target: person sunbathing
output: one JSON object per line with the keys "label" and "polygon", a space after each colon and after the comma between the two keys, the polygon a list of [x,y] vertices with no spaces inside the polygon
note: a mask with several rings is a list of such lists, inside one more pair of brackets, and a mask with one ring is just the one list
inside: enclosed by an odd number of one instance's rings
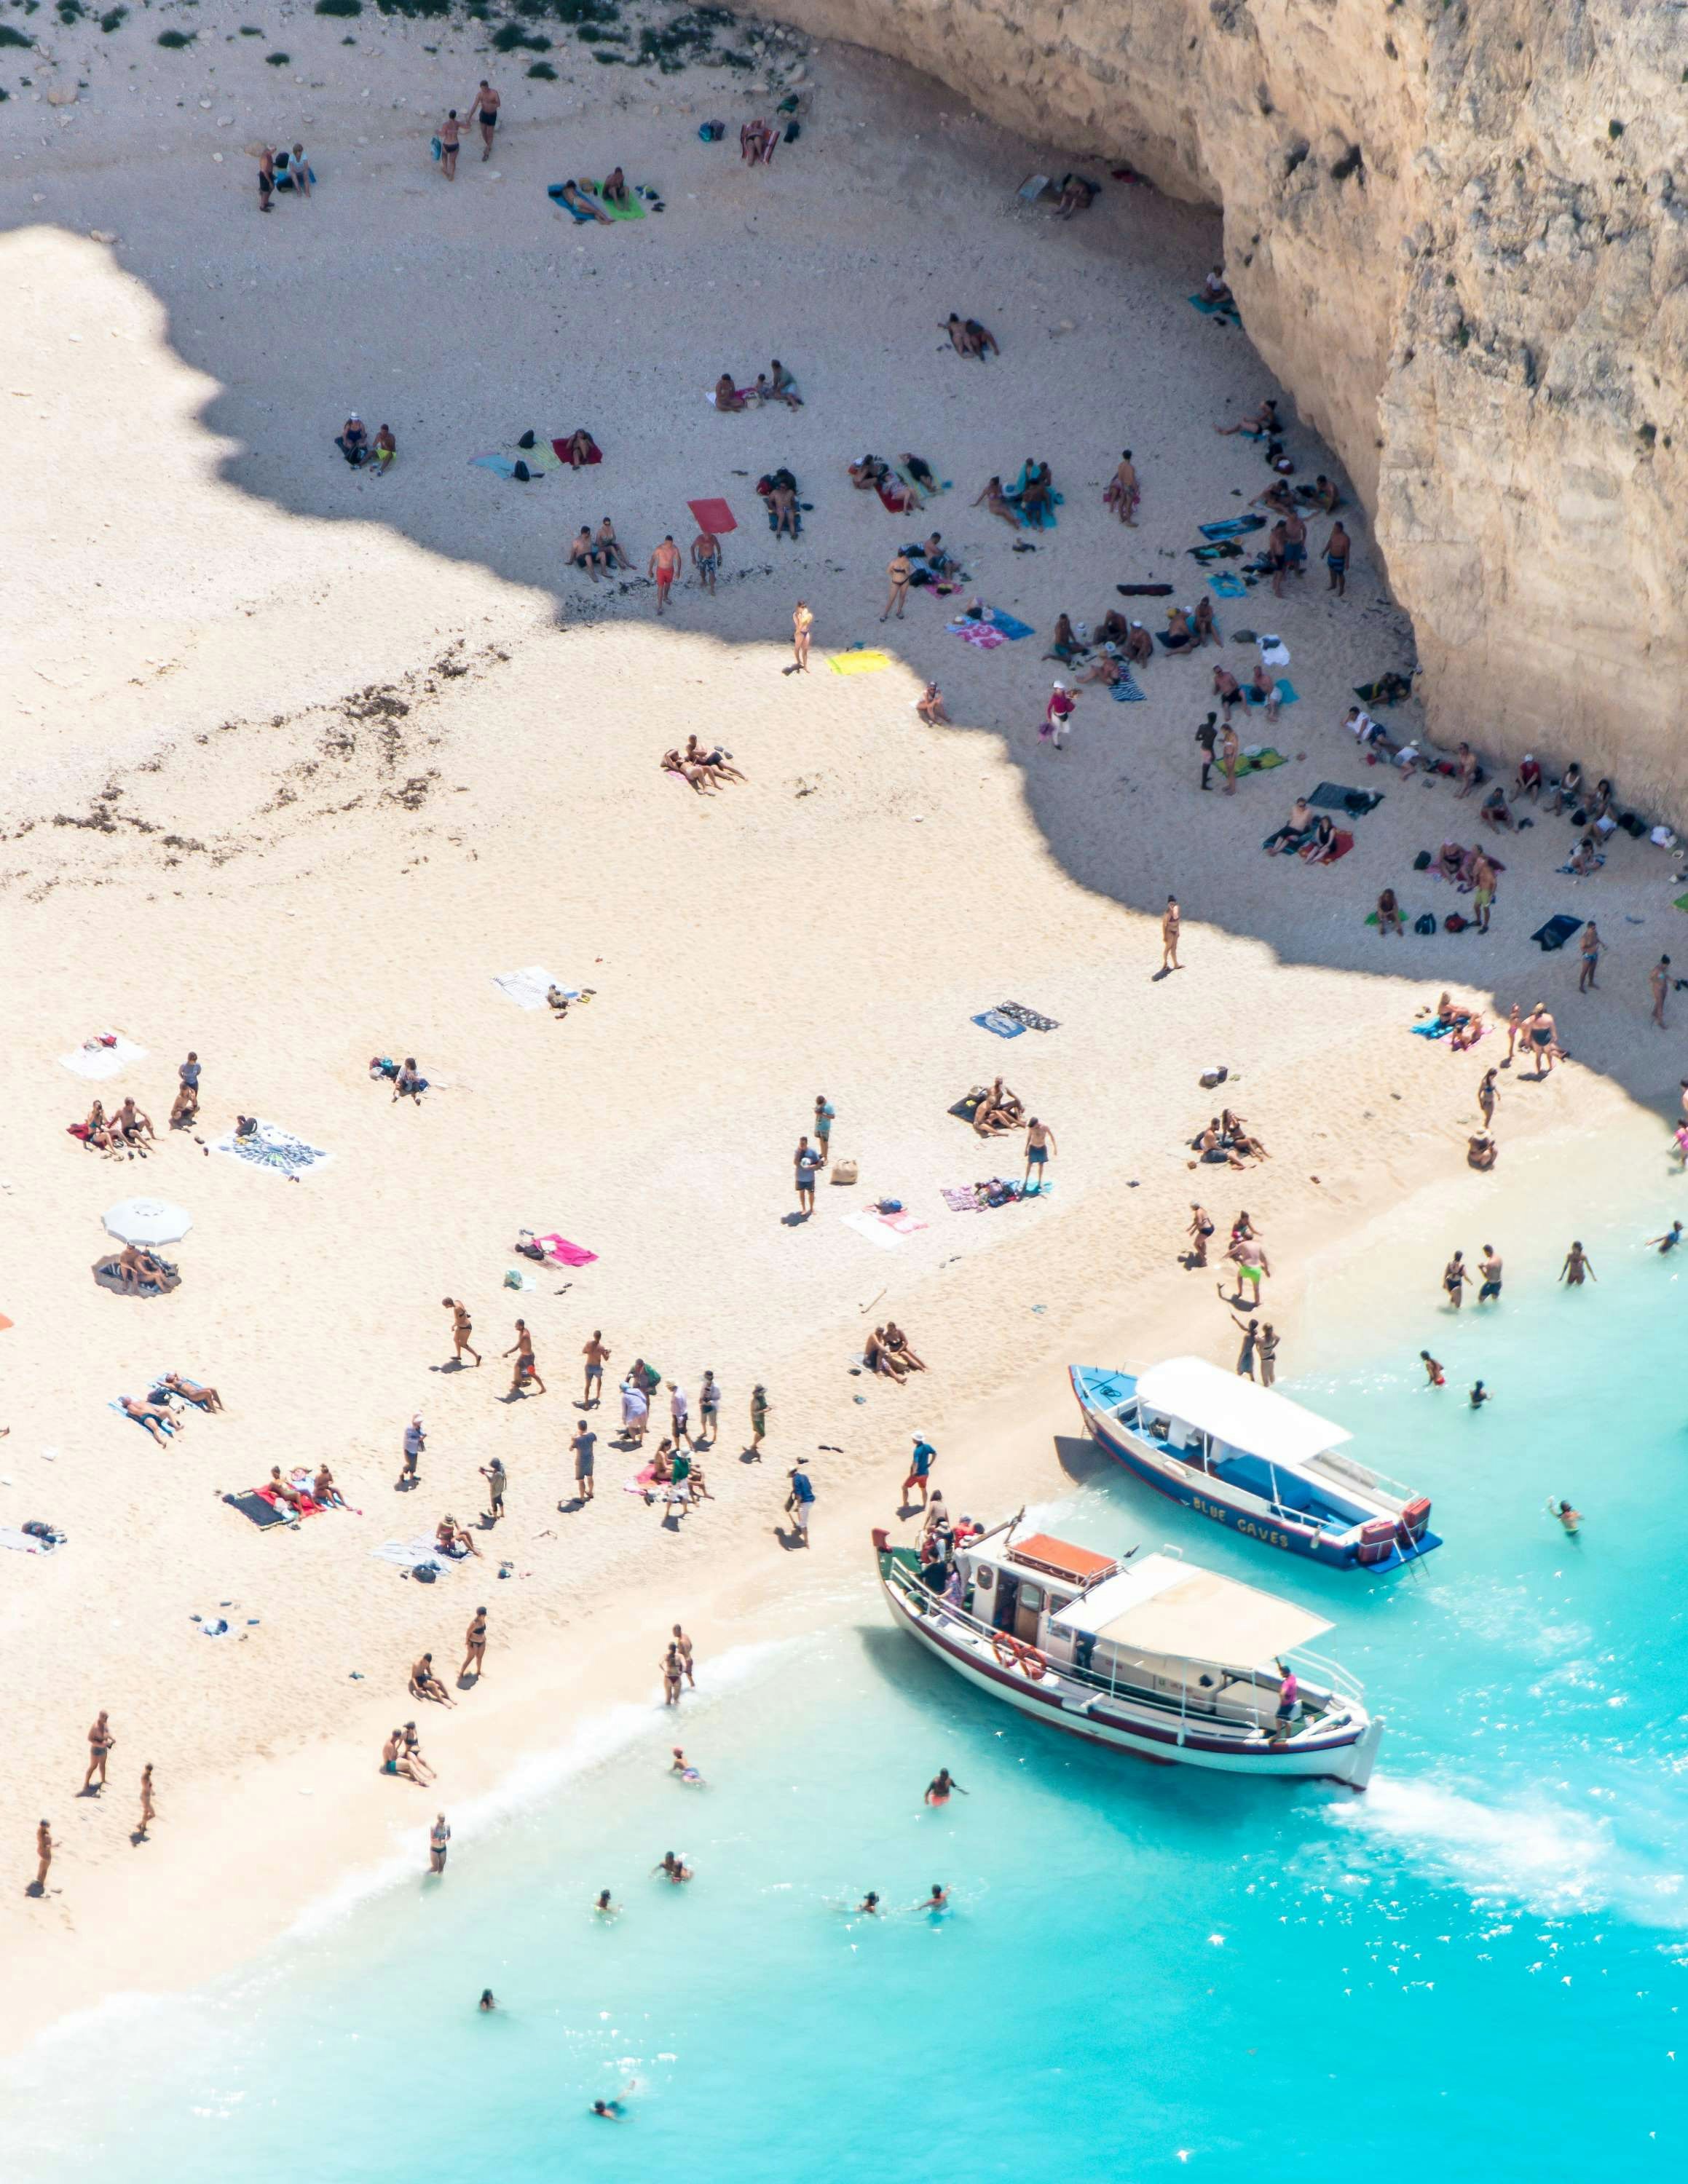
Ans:
{"label": "person sunbathing", "polygon": [[383,423],[379,427],[372,447],[373,476],[384,476],[396,459],[396,440],[389,424]]}
{"label": "person sunbathing", "polygon": [[584,428],[578,428],[563,444],[561,457],[577,471],[590,465],[598,451],[590,432]]}
{"label": "person sunbathing", "polygon": [[189,1380],[172,1372],[163,1376],[160,1385],[205,1412],[221,1411],[224,1407],[217,1390]]}
{"label": "person sunbathing", "polygon": [[1089,208],[1096,194],[1095,187],[1080,176],[1070,173],[1062,180],[1056,211],[1056,217],[1069,219],[1076,212]]}
{"label": "person sunbathing", "polygon": [[1187,611],[1180,606],[1168,610],[1168,628],[1165,634],[1165,643],[1168,651],[1183,651],[1195,649],[1197,640]]}
{"label": "person sunbathing", "polygon": [[1288,821],[1266,840],[1264,847],[1268,855],[1286,855],[1297,853],[1308,840],[1314,826],[1313,812],[1304,796],[1295,798]]}
{"label": "person sunbathing", "polygon": [[138,1291],[143,1287],[158,1284],[165,1270],[164,1263],[143,1247],[127,1244],[112,1265],[124,1290],[133,1286]]}
{"label": "person sunbathing", "polygon": [[1560,779],[1551,790],[1551,800],[1546,808],[1554,814],[1558,814],[1573,806],[1579,805],[1584,792],[1584,778],[1579,763],[1573,760],[1567,765]]}
{"label": "person sunbathing", "polygon": [[1096,627],[1097,641],[1104,643],[1122,641],[1129,635],[1130,624],[1126,616],[1119,610],[1109,608]]}
{"label": "person sunbathing", "polygon": [[567,558],[567,565],[584,568],[594,582],[597,582],[603,558],[589,526],[583,526],[572,543]]}
{"label": "person sunbathing", "polygon": [[342,451],[348,464],[354,467],[361,466],[368,459],[368,443],[366,428],[358,414],[353,413],[346,421],[341,435],[337,436],[336,444]]}
{"label": "person sunbathing", "polygon": [[634,566],[618,539],[612,519],[606,514],[595,534],[595,545],[606,571],[618,566],[630,570]]}
{"label": "person sunbathing", "polygon": [[1404,920],[1395,891],[1386,887],[1381,893],[1378,901],[1376,913],[1380,937],[1393,933],[1398,937],[1404,937],[1405,929]]}
{"label": "person sunbathing", "polygon": [[571,178],[562,184],[559,194],[561,202],[574,214],[589,215],[600,224],[613,224],[609,216],[592,200],[581,195],[575,181]]}
{"label": "person sunbathing", "polygon": [[864,1350],[864,1361],[869,1370],[899,1381],[906,1378],[908,1370],[906,1362],[892,1354],[885,1342],[886,1329],[881,1326],[875,1329]]}
{"label": "person sunbathing", "polygon": [[168,1125],[171,1129],[189,1126],[197,1118],[198,1099],[197,1086],[185,1083],[180,1085],[174,1099],[168,1119]]}
{"label": "person sunbathing", "polygon": [[906,1335],[894,1321],[886,1321],[884,1332],[884,1347],[886,1351],[901,1362],[904,1370],[923,1372],[928,1368],[925,1362],[914,1352]]}
{"label": "person sunbathing", "polygon": [[964,322],[966,333],[971,345],[970,353],[981,359],[987,353],[996,354],[999,354],[998,345],[993,335],[980,322],[970,318]]}
{"label": "person sunbathing", "polygon": [[882,487],[889,488],[898,483],[889,466],[882,459],[869,452],[858,461],[847,465],[847,474],[857,490],[875,491]]}
{"label": "person sunbathing", "polygon": [[742,411],[746,406],[745,397],[738,392],[730,372],[724,372],[718,381],[715,389],[715,406],[718,411]]}
{"label": "person sunbathing", "polygon": [[673,1474],[674,1445],[671,1439],[665,1437],[660,1443],[652,1460],[651,1485],[665,1485],[672,1482]]}
{"label": "person sunbathing", "polygon": [[472,1555],[479,1559],[480,1551],[468,1533],[457,1524],[454,1518],[448,1513],[440,1519],[436,1529],[435,1551],[453,1559],[461,1559]]}
{"label": "person sunbathing", "polygon": [[1538,802],[1543,784],[1543,775],[1540,765],[1533,754],[1525,754],[1519,764],[1515,777],[1515,792],[1520,796],[1528,795],[1532,802]]}
{"label": "person sunbathing", "polygon": [[[935,494],[942,488],[931,467],[924,460],[908,451],[901,451],[897,460],[914,480],[916,485],[924,493]],[[939,534],[933,534],[935,543]]]}
{"label": "person sunbathing", "polygon": [[416,1770],[412,1760],[402,1750],[400,1732],[395,1729],[383,1744],[380,1772],[384,1775],[407,1779],[422,1786],[422,1777]]}
{"label": "person sunbathing", "polygon": [[1223,709],[1227,714],[1232,707],[1243,700],[1243,691],[1233,674],[1222,665],[1216,666],[1213,671],[1212,692],[1221,701]]}
{"label": "person sunbathing", "polygon": [[631,194],[625,181],[623,170],[618,164],[605,180],[598,193],[603,203],[626,207],[631,201]]}
{"label": "person sunbathing", "polygon": [[719,780],[745,782],[748,777],[729,763],[730,755],[717,747],[706,754],[699,745],[696,734],[688,735],[682,764],[706,767]]}
{"label": "person sunbathing", "polygon": [[999,517],[1016,530],[1022,526],[1020,515],[1004,493],[1000,476],[992,475],[972,505],[975,507],[984,504],[989,514]]}
{"label": "person sunbathing", "polygon": [[936,682],[929,682],[920,698],[915,701],[914,709],[923,722],[931,727],[949,724],[941,690]]}
{"label": "person sunbathing", "polygon": [[711,793],[720,785],[711,775],[708,769],[700,764],[687,765],[677,749],[671,749],[662,756],[660,770],[674,773],[687,782],[700,794]]}
{"label": "person sunbathing", "polygon": [[1118,684],[1124,671],[1116,645],[1110,644],[1104,646],[1101,653],[1092,664],[1075,677],[1079,685],[1098,682],[1109,687]]}
{"label": "person sunbathing", "polygon": [[777,480],[771,485],[768,498],[774,536],[785,535],[796,540],[801,534],[801,521],[795,484]]}
{"label": "person sunbathing", "polygon": [[1455,1027],[1450,1036],[1450,1047],[1456,1051],[1466,1051],[1474,1045],[1484,1033],[1484,1026],[1481,1014],[1473,1013]]}
{"label": "person sunbathing", "polygon": [[1218,645],[1221,640],[1216,624],[1214,606],[1210,597],[1205,596],[1199,599],[1193,614],[1193,632],[1196,648],[1199,648],[1210,643]]}
{"label": "person sunbathing", "polygon": [[419,1106],[422,1095],[428,1087],[428,1081],[420,1074],[414,1057],[406,1056],[394,1079],[394,1101],[407,1096]]}
{"label": "person sunbathing", "polygon": [[1590,832],[1582,837],[1570,861],[1568,870],[1573,877],[1589,876],[1601,866],[1605,861],[1596,846],[1594,835]]}
{"label": "person sunbathing", "polygon": [[114,1139],[110,1122],[105,1114],[102,1102],[97,1098],[92,1103],[87,1119],[81,1126],[80,1134],[87,1143],[110,1156],[117,1156],[121,1150]]}
{"label": "person sunbathing", "polygon": [[1215,265],[1204,278],[1201,292],[1205,300],[1212,305],[1222,305],[1234,302],[1232,292],[1224,279],[1222,265]]}
{"label": "person sunbathing", "polygon": [[1295,501],[1287,480],[1279,478],[1249,503],[1249,506],[1264,506],[1281,515],[1288,515],[1295,511]]}
{"label": "person sunbathing", "polygon": [[1278,433],[1280,429],[1276,398],[1266,398],[1254,410],[1232,426],[1214,427],[1216,432],[1225,437],[1244,434],[1255,438]]}
{"label": "person sunbathing", "polygon": [[1329,861],[1335,854],[1337,829],[1330,814],[1321,813],[1314,824],[1311,838],[1304,844],[1300,852],[1303,861],[1310,864],[1321,864]]}
{"label": "person sunbathing", "polygon": [[1480,808],[1478,816],[1481,822],[1497,829],[1512,830],[1514,825],[1507,797],[1503,787],[1497,782]]}
{"label": "person sunbathing", "polygon": [[1268,720],[1276,718],[1281,704],[1281,699],[1275,680],[1268,672],[1263,659],[1257,662],[1247,687],[1249,702],[1264,704]]}
{"label": "person sunbathing", "polygon": [[257,1490],[260,1495],[272,1496],[278,1502],[283,1503],[296,1514],[299,1513],[303,1504],[308,1497],[305,1492],[282,1477],[278,1467],[272,1466],[270,1476],[264,1486]]}
{"label": "person sunbathing", "polygon": [[1023,1123],[1025,1112],[1023,1102],[1007,1088],[1000,1075],[977,1102],[972,1120],[976,1132],[982,1136],[999,1134],[1017,1128]]}
{"label": "person sunbathing", "polygon": [[1498,1155],[1498,1146],[1493,1138],[1485,1133],[1478,1133],[1468,1137],[1467,1161],[1469,1167],[1484,1173],[1494,1167]]}
{"label": "person sunbathing", "polygon": [[1090,648],[1078,638],[1067,613],[1062,612],[1058,617],[1051,648],[1043,656],[1047,660],[1054,660],[1063,664],[1072,665],[1087,654]]}
{"label": "person sunbathing", "polygon": [[1445,840],[1440,847],[1436,861],[1432,869],[1445,880],[1457,883],[1464,872],[1467,854],[1463,846],[1456,842]]}
{"label": "person sunbathing", "polygon": [[349,1507],[338,1487],[330,1468],[325,1460],[314,1477],[310,1491],[313,1499],[320,1507],[346,1508]]}
{"label": "person sunbathing", "polygon": [[167,1443],[166,1427],[178,1430],[182,1422],[174,1418],[166,1408],[148,1401],[139,1401],[126,1395],[119,1397],[120,1407],[125,1414],[142,1424],[162,1446]]}
{"label": "person sunbathing", "polygon": [[454,1704],[444,1685],[433,1669],[432,1653],[422,1654],[410,1670],[408,1687],[411,1696],[450,1705]]}

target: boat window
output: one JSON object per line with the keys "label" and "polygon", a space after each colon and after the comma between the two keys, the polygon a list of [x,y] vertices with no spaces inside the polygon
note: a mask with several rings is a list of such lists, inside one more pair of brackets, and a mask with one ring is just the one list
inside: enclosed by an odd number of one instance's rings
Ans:
{"label": "boat window", "polygon": [[1022,1580],[1020,1588],[1019,1597],[1020,1605],[1033,1613],[1042,1613],[1045,1596],[1043,1589]]}

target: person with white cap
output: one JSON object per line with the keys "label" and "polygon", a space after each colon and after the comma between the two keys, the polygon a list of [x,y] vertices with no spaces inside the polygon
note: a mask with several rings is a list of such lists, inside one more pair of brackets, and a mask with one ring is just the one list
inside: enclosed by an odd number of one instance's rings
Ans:
{"label": "person with white cap", "polygon": [[1064,682],[1055,681],[1048,704],[1039,738],[1049,742],[1058,753],[1062,748],[1062,742],[1076,705],[1076,699]]}
{"label": "person with white cap", "polygon": [[349,465],[354,467],[361,466],[369,459],[369,446],[366,429],[359,413],[350,413],[336,443]]}
{"label": "person with white cap", "polygon": [[407,1485],[413,1486],[417,1483],[419,1458],[425,1445],[425,1435],[421,1414],[413,1414],[412,1419],[405,1430],[403,1440],[404,1457],[403,1470],[400,1484],[401,1490]]}
{"label": "person with white cap", "polygon": [[1520,796],[1528,795],[1532,802],[1538,801],[1543,784],[1542,768],[1533,753],[1525,753],[1519,764],[1515,778],[1515,794]]}
{"label": "person with white cap", "polygon": [[1146,666],[1153,660],[1154,655],[1154,640],[1141,621],[1132,620],[1122,646],[1123,653],[1129,664],[1137,667]]}

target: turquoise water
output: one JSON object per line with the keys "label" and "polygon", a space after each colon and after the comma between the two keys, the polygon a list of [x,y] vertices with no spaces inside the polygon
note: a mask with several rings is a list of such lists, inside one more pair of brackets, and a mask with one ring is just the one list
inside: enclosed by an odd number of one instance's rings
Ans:
{"label": "turquoise water", "polygon": [[[888,1629],[865,1581],[858,1616],[761,1663],[682,1724],[707,1788],[670,1782],[664,1721],[458,1847],[444,1886],[405,1878],[205,1995],[114,2011],[38,2048],[1,2082],[8,2176],[56,2184],[108,2164],[137,2184],[331,2184],[400,2174],[414,2184],[575,2178],[922,2179],[938,2170],[1050,2184],[1193,2174],[1262,2183],[1351,2170],[1373,2179],[1681,2177],[1688,2170],[1682,2095],[1688,1973],[1688,1673],[1680,1496],[1688,1406],[1679,1365],[1688,1274],[1585,1228],[1601,1284],[1577,1295],[1512,1282],[1501,1317],[1428,1315],[1397,1352],[1295,1390],[1355,1428],[1360,1453],[1434,1492],[1445,1551],[1384,1583],[1249,1549],[1110,1473],[1077,1484],[1059,1520],[1097,1545],[1173,1540],[1201,1561],[1325,1606],[1339,1626],[1327,1641],[1389,1722],[1372,1790],[1240,1783],[1100,1755],[1000,1711]],[[948,1916],[854,1917],[863,1890],[912,1907],[937,1880],[954,1892]],[[1589,1519],[1574,1545],[1545,1515],[1546,1495],[1568,1492]],[[931,1814],[919,1792],[945,1763],[970,1793]],[[670,1846],[697,1870],[685,1891],[646,1876]],[[1425,1392],[1416,1351],[1427,1340],[1450,1368],[1447,1390]],[[1478,1372],[1498,1391],[1481,1418],[1463,1406]],[[605,1925],[587,1907],[606,1883],[624,1909]],[[625,2123],[591,2120],[591,2099],[619,2096]],[[488,2020],[472,2006],[489,1983],[506,2007]]]}

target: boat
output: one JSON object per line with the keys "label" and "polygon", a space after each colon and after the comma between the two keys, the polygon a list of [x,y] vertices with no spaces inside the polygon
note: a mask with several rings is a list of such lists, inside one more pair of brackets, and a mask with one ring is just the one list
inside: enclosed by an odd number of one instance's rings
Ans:
{"label": "boat", "polygon": [[1172,1500],[1251,1539],[1340,1568],[1360,1567],[1383,1573],[1416,1561],[1443,1543],[1429,1528],[1431,1502],[1343,1453],[1350,1433],[1283,1396],[1191,1356],[1165,1359],[1141,1374],[1073,1366],[1069,1374],[1087,1431],[1104,1450],[1131,1473]]}
{"label": "boat", "polygon": [[[1024,1512],[991,1531],[956,1542],[953,1564],[922,1568],[914,1548],[892,1545],[883,1528],[873,1533],[880,1580],[894,1621],[974,1686],[1050,1727],[1162,1764],[1183,1764],[1229,1774],[1329,1779],[1363,1791],[1372,1770],[1383,1724],[1366,1711],[1360,1685],[1340,1668],[1305,1649],[1332,1626],[1296,1604],[1188,1563],[1176,1547],[1114,1557],[1037,1532],[1020,1537]],[[1300,1689],[1286,1691],[1286,1671],[1293,1668]]]}

